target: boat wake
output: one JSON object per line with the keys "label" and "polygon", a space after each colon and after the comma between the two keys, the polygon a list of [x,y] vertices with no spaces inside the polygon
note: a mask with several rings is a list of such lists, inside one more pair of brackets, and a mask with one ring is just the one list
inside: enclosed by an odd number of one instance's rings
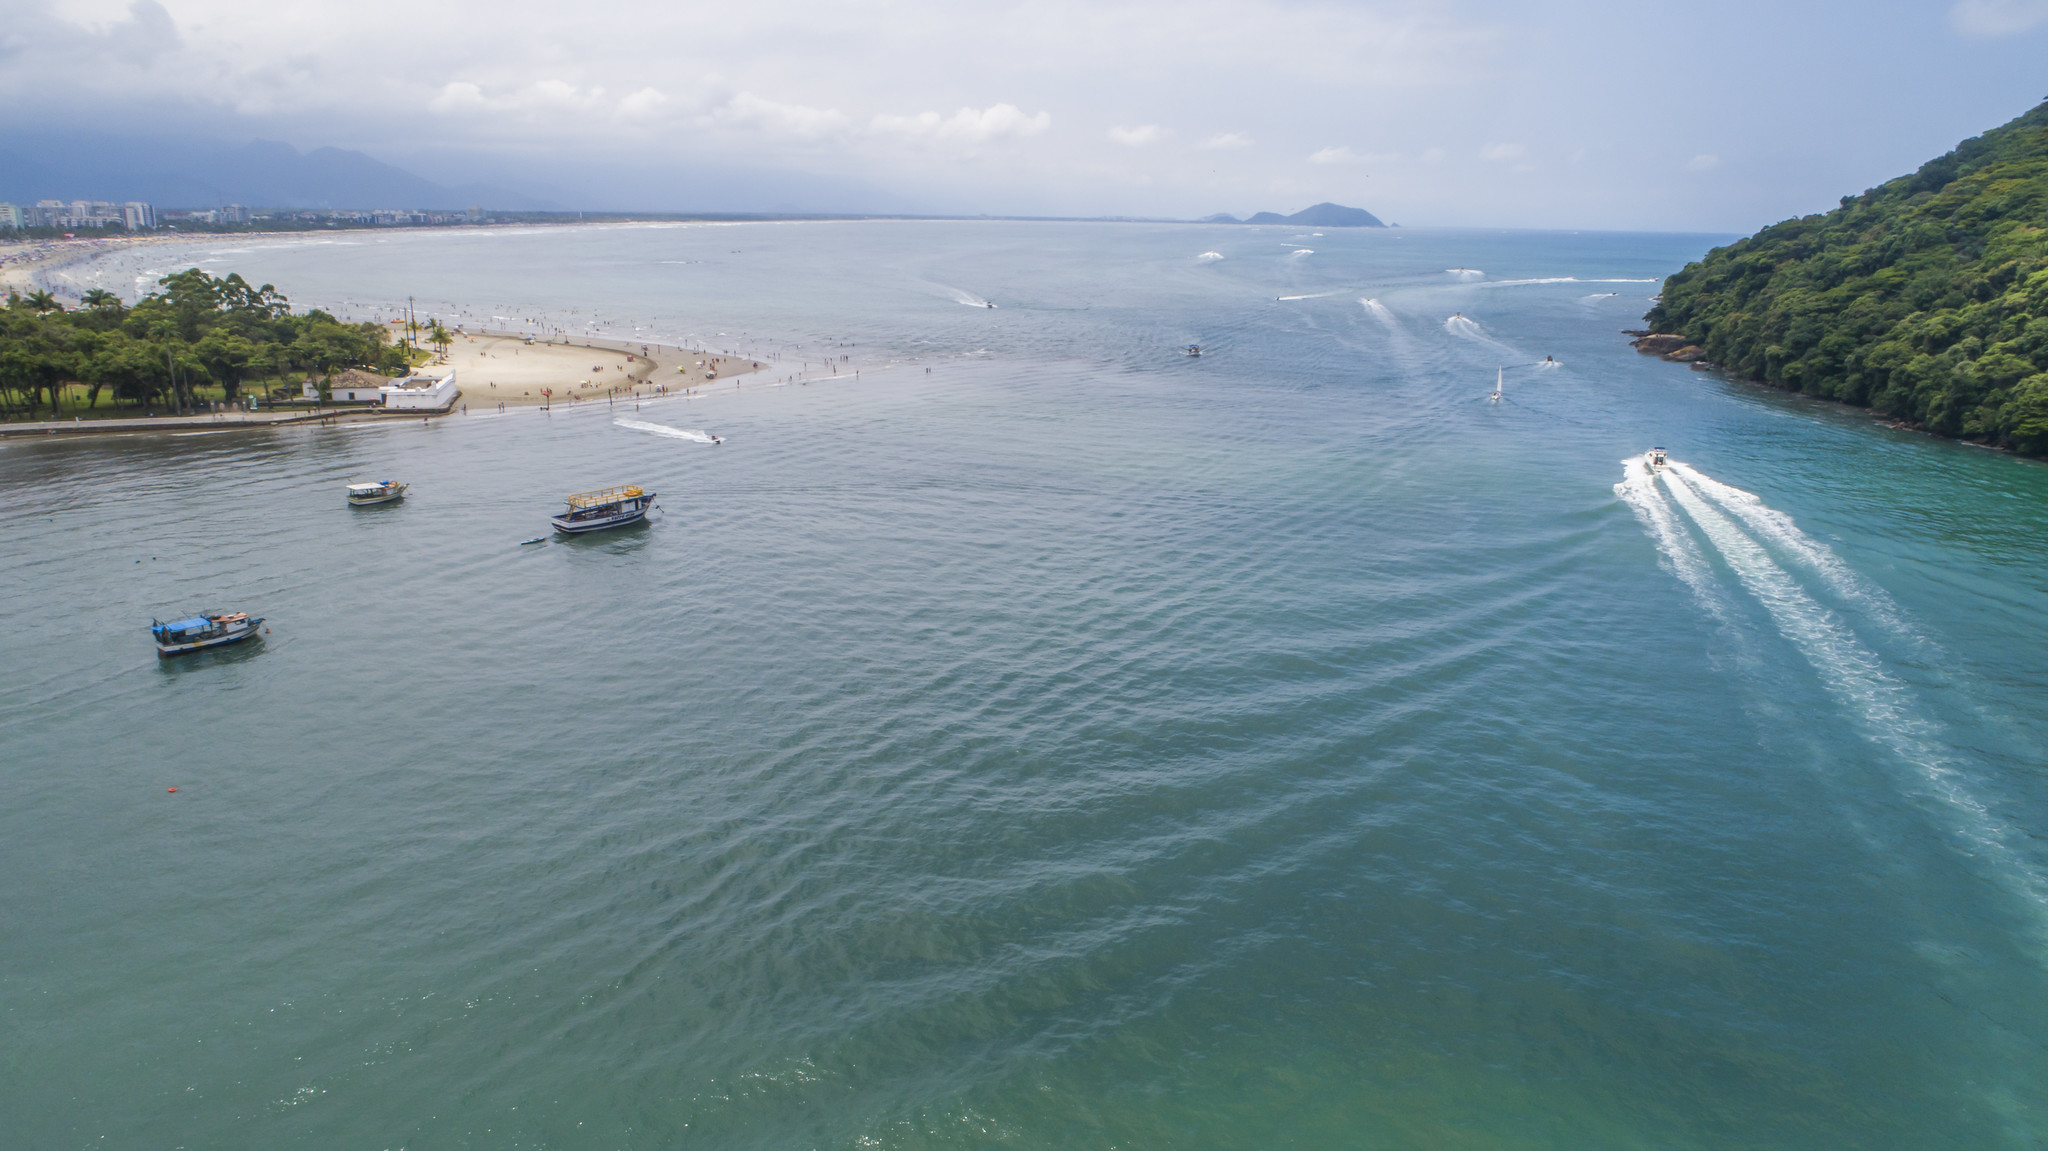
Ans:
{"label": "boat wake", "polygon": [[1490,287],[1534,285],[1565,283],[1602,284],[1657,283],[1655,279],[1625,278],[1596,278],[1584,279],[1572,276],[1561,276],[1491,281],[1484,285]]}
{"label": "boat wake", "polygon": [[1444,321],[1443,328],[1452,335],[1484,345],[1510,361],[1524,360],[1524,354],[1518,349],[1488,334],[1478,322],[1460,314],[1455,314]]}
{"label": "boat wake", "polygon": [[[1888,595],[1853,572],[1834,552],[1756,496],[1675,461],[1657,470],[1641,455],[1624,461],[1624,479],[1614,487],[1656,542],[1663,563],[1687,585],[1701,605],[1731,630],[1739,628],[1735,606],[1743,593],[1762,607],[1775,629],[1816,672],[1823,687],[1866,738],[1910,770],[1909,789],[1932,801],[1969,855],[1990,865],[1993,877],[2030,906],[2038,944],[2048,944],[2048,875],[2024,852],[2025,835],[2002,820],[1970,787],[1968,762],[1942,743],[1939,725],[1925,714],[1910,684],[1893,674],[1865,634],[1875,632],[1924,652],[1934,646],[1911,627]],[[1715,559],[1735,577],[1732,588],[1716,573]]]}
{"label": "boat wake", "polygon": [[1446,273],[1460,280],[1477,280],[1482,278],[1485,274],[1482,270],[1460,267],[1457,268],[1445,269]]}
{"label": "boat wake", "polygon": [[1323,292],[1317,293],[1283,296],[1274,298],[1278,301],[1296,301],[1310,299],[1322,298],[1336,294],[1335,292]]}
{"label": "boat wake", "polygon": [[661,436],[705,444],[711,444],[716,442],[713,437],[701,430],[682,429],[660,424],[620,417],[614,417],[613,424],[617,426]]}
{"label": "boat wake", "polygon": [[1398,328],[1398,323],[1391,311],[1376,299],[1370,298],[1361,298],[1359,302],[1369,314],[1390,328]]}
{"label": "boat wake", "polygon": [[1221,253],[1213,251],[1207,251],[1200,254],[1196,257],[1199,261],[1210,262],[1221,260],[1225,258]]}
{"label": "boat wake", "polygon": [[991,301],[960,289],[944,285],[940,285],[948,292],[953,300],[963,306],[988,309],[995,306]]}

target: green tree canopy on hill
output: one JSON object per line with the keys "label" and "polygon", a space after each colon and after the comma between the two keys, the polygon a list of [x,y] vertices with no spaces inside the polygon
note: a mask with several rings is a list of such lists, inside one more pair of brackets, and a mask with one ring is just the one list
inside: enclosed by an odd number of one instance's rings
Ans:
{"label": "green tree canopy on hill", "polygon": [[374,323],[345,324],[319,309],[296,314],[270,284],[254,288],[235,273],[219,279],[196,267],[161,279],[158,290],[129,307],[105,290],[89,291],[78,309],[66,310],[47,292],[10,295],[0,313],[0,404],[15,414],[34,414],[47,396],[50,414],[56,414],[62,389],[73,382],[88,386],[88,406],[96,406],[103,388],[123,402],[185,409],[195,404],[194,386],[212,385],[231,403],[251,380],[280,380],[297,373],[327,374],[351,366],[395,374],[408,371],[407,351],[388,342],[383,327]]}
{"label": "green tree canopy on hill", "polygon": [[1860,405],[1952,435],[2048,456],[2048,102],[1901,177],[1843,201],[1837,210],[1782,222],[1710,254],[1666,280],[1660,303],[1645,317],[1654,331],[1679,335],[1700,346],[1708,359],[1733,373],[1814,395]]}

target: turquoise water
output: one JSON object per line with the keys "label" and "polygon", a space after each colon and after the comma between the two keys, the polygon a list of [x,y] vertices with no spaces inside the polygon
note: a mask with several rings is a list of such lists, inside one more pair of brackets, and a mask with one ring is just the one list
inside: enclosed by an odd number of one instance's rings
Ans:
{"label": "turquoise water", "polygon": [[[435,233],[173,252],[354,314],[393,300],[775,354],[848,355],[857,378],[618,409],[600,405],[396,426],[2,444],[0,727],[8,801],[0,809],[0,1112],[20,1148],[2039,1147],[2048,1136],[2047,648],[2048,469],[1634,355],[1617,333],[1710,237],[1264,229],[982,222]],[[645,529],[523,547],[566,492],[624,479],[658,488],[665,516]],[[213,606],[267,616],[263,646],[159,664],[144,628],[152,615]],[[414,484],[404,504],[350,510],[340,485],[390,474]],[[1623,462],[1655,443],[1687,467],[1629,485]]]}

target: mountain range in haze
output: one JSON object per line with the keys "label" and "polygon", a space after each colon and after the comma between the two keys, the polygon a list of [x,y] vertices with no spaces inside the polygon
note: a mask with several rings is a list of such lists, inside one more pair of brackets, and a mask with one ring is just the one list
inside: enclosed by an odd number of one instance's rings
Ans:
{"label": "mountain range in haze", "polygon": [[1327,202],[1323,202],[1289,215],[1282,215],[1268,211],[1259,212],[1243,220],[1221,213],[1203,218],[1201,223],[1285,224],[1321,227],[1386,227],[1384,223],[1368,211]]}
{"label": "mountain range in haze", "polygon": [[550,199],[485,185],[444,186],[356,151],[325,147],[303,153],[288,143],[259,140],[240,145],[204,141],[8,131],[0,134],[0,201],[29,202],[44,198],[69,199],[139,200],[170,208],[209,208],[231,203],[274,208],[397,208],[450,209],[476,205],[499,210],[557,210],[565,206]]}

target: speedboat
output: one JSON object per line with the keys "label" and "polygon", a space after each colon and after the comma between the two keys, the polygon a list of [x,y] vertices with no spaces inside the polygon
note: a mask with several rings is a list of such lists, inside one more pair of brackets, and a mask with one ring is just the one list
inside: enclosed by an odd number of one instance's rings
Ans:
{"label": "speedboat", "polygon": [[644,521],[648,511],[654,504],[656,493],[643,490],[639,485],[621,485],[568,496],[566,513],[551,517],[551,522],[556,531],[574,534],[625,526]]}
{"label": "speedboat", "polygon": [[1662,447],[1652,447],[1646,457],[1646,464],[1652,472],[1660,470],[1667,466],[1667,460],[1666,449]]}
{"label": "speedboat", "polygon": [[347,503],[356,506],[364,506],[389,502],[402,499],[409,488],[408,484],[392,480],[377,482],[354,483],[347,485]]}
{"label": "speedboat", "polygon": [[152,621],[151,630],[159,655],[164,657],[241,642],[261,635],[262,617],[252,617],[243,612],[214,615],[201,615],[170,622]]}

